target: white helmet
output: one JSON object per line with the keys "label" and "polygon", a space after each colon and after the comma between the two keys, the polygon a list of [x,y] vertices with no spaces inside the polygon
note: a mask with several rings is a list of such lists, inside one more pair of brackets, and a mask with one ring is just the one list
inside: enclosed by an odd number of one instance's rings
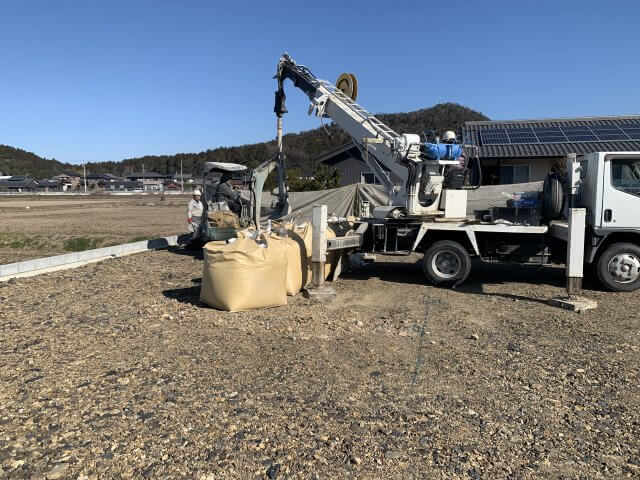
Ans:
{"label": "white helmet", "polygon": [[456,140],[456,136],[454,132],[449,130],[450,131],[445,131],[442,136],[442,140],[445,142],[452,142]]}
{"label": "white helmet", "polygon": [[193,196],[201,196],[202,194],[200,190],[197,189],[193,191]]}

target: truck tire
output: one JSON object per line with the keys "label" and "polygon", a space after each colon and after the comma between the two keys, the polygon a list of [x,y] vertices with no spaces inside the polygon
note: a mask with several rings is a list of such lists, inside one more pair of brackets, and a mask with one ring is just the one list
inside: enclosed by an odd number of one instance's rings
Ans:
{"label": "truck tire", "polygon": [[550,174],[545,177],[543,191],[543,196],[541,210],[542,215],[545,220],[549,221],[557,219],[562,211],[563,201],[563,191],[561,182],[556,178]]}
{"label": "truck tire", "polygon": [[606,249],[600,256],[597,262],[596,269],[599,280],[608,290],[619,292],[629,292],[637,290],[640,286],[640,246],[632,243],[617,243],[609,246]]}
{"label": "truck tire", "polygon": [[467,250],[460,244],[454,241],[439,241],[435,243],[425,252],[423,260],[423,268],[425,275],[432,283],[442,286],[457,286],[466,280],[470,272],[471,266],[471,259]]}

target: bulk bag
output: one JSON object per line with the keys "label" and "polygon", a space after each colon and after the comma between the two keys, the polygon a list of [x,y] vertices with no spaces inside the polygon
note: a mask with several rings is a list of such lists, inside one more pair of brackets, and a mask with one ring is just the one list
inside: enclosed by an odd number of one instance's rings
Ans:
{"label": "bulk bag", "polygon": [[228,311],[239,311],[266,307],[286,305],[287,251],[283,242],[275,239],[268,235],[261,235],[257,241],[247,238],[239,238],[232,243],[210,242],[203,247],[204,261],[200,300],[217,309]]}

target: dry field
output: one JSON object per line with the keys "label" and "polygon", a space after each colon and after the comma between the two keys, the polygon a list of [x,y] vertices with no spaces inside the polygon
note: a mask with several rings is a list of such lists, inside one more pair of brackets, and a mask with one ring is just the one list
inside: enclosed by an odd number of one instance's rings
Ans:
{"label": "dry field", "polygon": [[[293,297],[287,307],[229,314],[207,308],[197,301],[203,261],[182,250],[172,249],[119,258],[71,270],[0,284],[0,479],[216,479],[220,478],[335,479],[420,479],[443,478],[486,479],[640,478],[640,342],[640,294],[607,294],[590,285],[586,294],[600,302],[597,310],[581,316],[548,306],[543,300],[561,293],[562,269],[475,265],[469,283],[455,291],[426,286],[414,257],[399,263],[386,258],[351,272],[334,284],[338,297],[328,305],[309,304],[302,296]],[[140,207],[157,221],[158,231],[180,216],[178,207]],[[128,235],[143,234],[129,225]]]}
{"label": "dry field", "polygon": [[64,197],[60,196],[38,197],[0,197],[0,264],[9,263],[90,248],[95,248],[173,234],[186,232],[186,205],[189,197],[167,196],[162,202],[159,195],[139,196]]}

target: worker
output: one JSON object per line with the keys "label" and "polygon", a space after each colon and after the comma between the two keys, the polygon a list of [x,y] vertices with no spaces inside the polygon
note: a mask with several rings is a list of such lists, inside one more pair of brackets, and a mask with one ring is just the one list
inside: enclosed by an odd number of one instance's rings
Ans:
{"label": "worker", "polygon": [[201,224],[203,212],[203,204],[200,199],[201,199],[201,191],[197,189],[193,191],[193,198],[189,201],[187,209],[189,227],[192,234],[192,239],[194,240],[198,238],[199,230]]}
{"label": "worker", "polygon": [[216,202],[226,202],[230,210],[237,215],[240,216],[242,209],[242,202],[240,196],[240,192],[233,189],[230,182],[232,178],[231,174],[226,172],[221,175],[216,191]]}
{"label": "worker", "polygon": [[443,132],[442,141],[442,143],[448,144],[452,144],[456,142],[456,136],[454,132],[450,130]]}

